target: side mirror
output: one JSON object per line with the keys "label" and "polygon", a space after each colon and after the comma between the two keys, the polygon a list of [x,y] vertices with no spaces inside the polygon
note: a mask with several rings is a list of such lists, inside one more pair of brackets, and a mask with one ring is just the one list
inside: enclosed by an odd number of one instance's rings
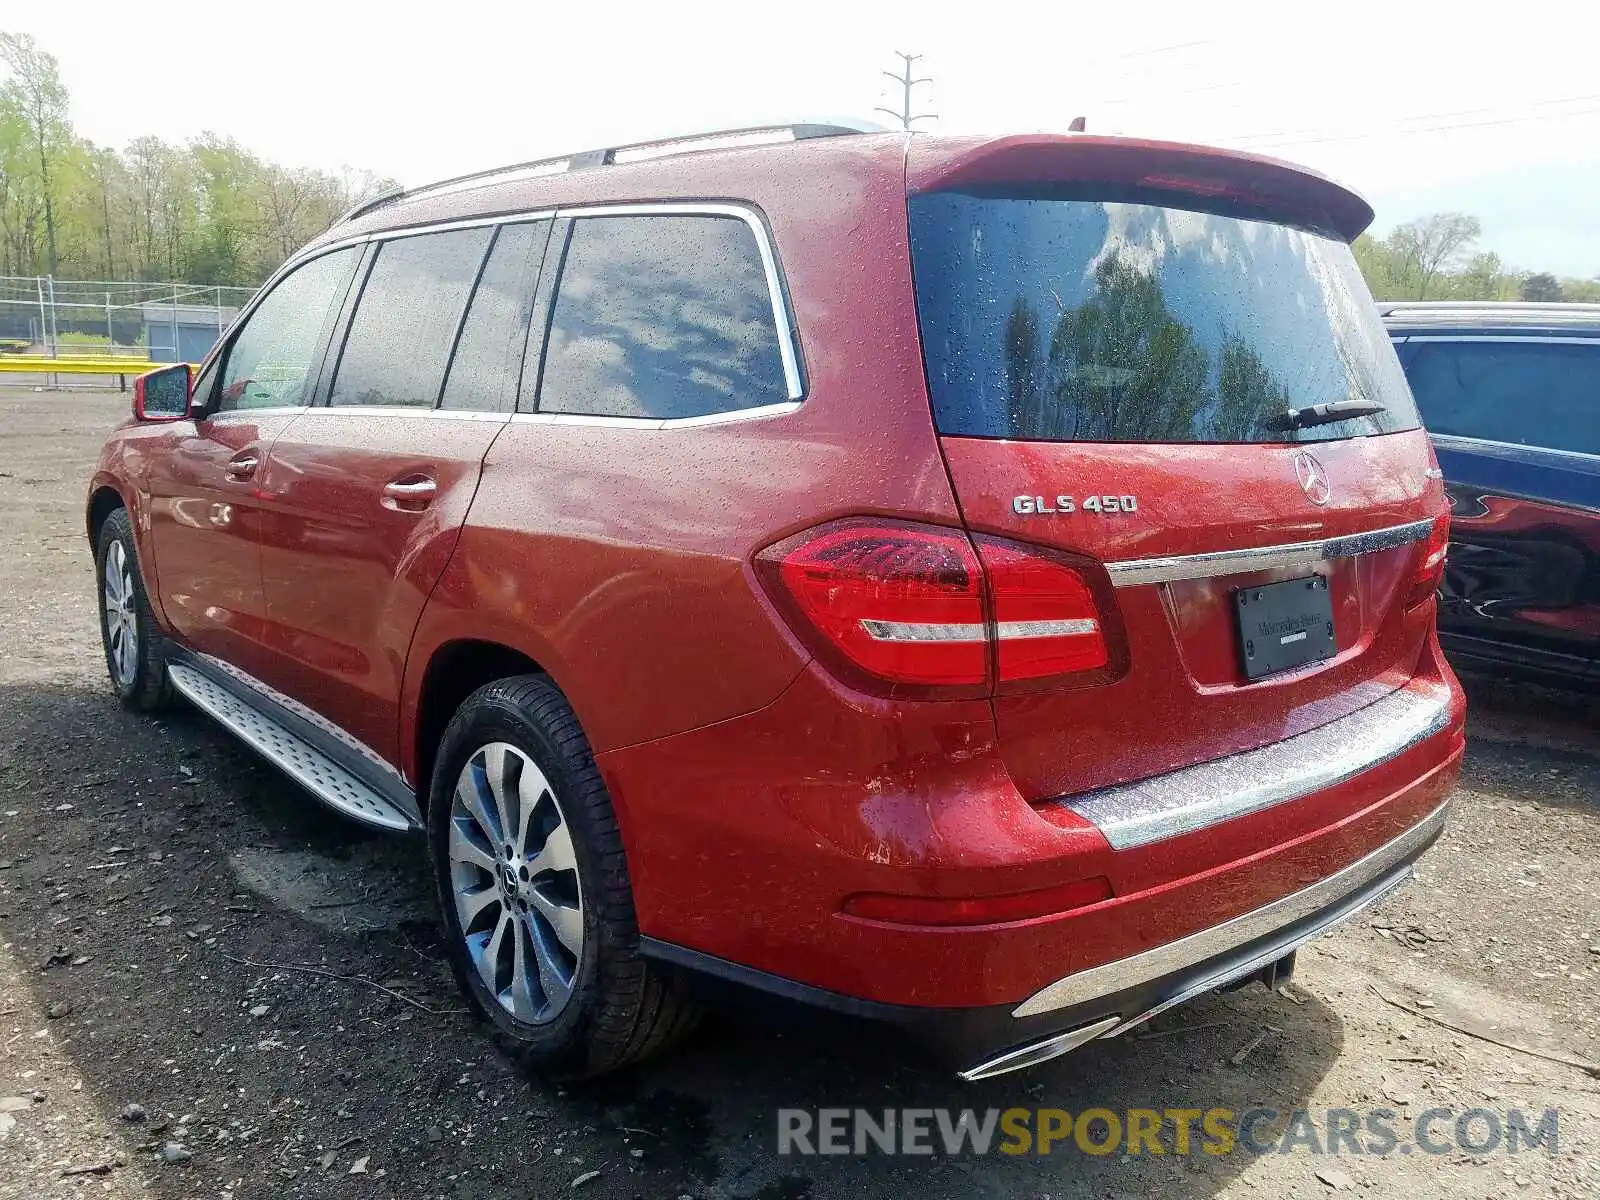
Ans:
{"label": "side mirror", "polygon": [[134,418],[141,421],[156,422],[181,420],[189,414],[192,381],[190,364],[181,363],[151,371],[134,380],[132,407]]}

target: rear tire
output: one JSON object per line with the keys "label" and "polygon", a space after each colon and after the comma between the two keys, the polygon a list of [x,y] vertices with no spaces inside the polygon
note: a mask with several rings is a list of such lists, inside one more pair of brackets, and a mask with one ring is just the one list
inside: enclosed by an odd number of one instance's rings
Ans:
{"label": "rear tire", "polygon": [[99,533],[96,554],[101,633],[111,687],[124,705],[142,713],[170,707],[175,699],[166,672],[168,644],[152,613],[140,570],[131,520],[126,508],[117,508],[104,520]]}
{"label": "rear tire", "polygon": [[588,743],[564,695],[543,675],[524,675],[494,682],[473,693],[450,720],[437,753],[428,814],[429,844],[452,969],[477,1014],[493,1024],[507,1050],[536,1071],[575,1076],[605,1073],[653,1054],[693,1028],[698,1010],[640,954],[638,929],[620,830]]}

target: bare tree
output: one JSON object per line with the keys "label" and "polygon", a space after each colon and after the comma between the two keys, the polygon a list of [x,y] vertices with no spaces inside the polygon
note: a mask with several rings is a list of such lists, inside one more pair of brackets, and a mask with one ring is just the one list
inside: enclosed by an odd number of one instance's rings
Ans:
{"label": "bare tree", "polygon": [[1429,215],[1397,227],[1386,240],[1398,270],[1408,282],[1415,282],[1416,299],[1426,299],[1430,285],[1456,264],[1460,257],[1481,236],[1481,226],[1476,217],[1460,213],[1439,213]]}
{"label": "bare tree", "polygon": [[37,156],[46,233],[49,269],[53,276],[59,268],[53,174],[53,165],[58,155],[70,144],[71,131],[68,119],[68,93],[60,78],[56,58],[38,48],[32,37],[25,34],[0,33],[0,59],[9,68],[10,76],[1,89],[6,100],[23,116]]}
{"label": "bare tree", "polygon": [[875,107],[874,111],[884,113],[900,123],[902,129],[913,130],[915,121],[927,119],[937,119],[937,113],[914,113],[912,103],[913,89],[920,84],[931,84],[931,77],[913,77],[913,63],[923,57],[896,51],[896,55],[903,60],[903,73],[882,72],[901,86],[902,104],[898,111],[881,106]]}

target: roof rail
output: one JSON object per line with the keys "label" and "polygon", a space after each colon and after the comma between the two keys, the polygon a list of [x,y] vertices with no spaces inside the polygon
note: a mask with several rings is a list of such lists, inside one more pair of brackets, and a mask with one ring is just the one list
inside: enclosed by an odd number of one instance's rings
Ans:
{"label": "roof rail", "polygon": [[493,184],[714,149],[727,149],[783,143],[825,137],[884,132],[886,127],[863,120],[829,120],[778,123],[679,135],[566,154],[502,166],[443,179],[411,189],[396,189],[357,205],[335,222],[336,226],[391,202],[427,195],[443,195]]}
{"label": "roof rail", "polygon": [[397,187],[381,191],[372,196],[357,202],[335,219],[329,227],[332,228],[345,223],[367,212],[405,195],[405,188]]}

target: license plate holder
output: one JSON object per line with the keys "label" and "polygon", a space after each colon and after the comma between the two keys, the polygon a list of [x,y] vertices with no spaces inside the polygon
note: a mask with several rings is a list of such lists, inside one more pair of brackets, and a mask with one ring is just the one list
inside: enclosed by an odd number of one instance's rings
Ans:
{"label": "license plate holder", "polygon": [[1333,623],[1331,598],[1326,577],[1316,575],[1236,590],[1233,594],[1239,637],[1239,652],[1247,681],[1333,658],[1337,651]]}

